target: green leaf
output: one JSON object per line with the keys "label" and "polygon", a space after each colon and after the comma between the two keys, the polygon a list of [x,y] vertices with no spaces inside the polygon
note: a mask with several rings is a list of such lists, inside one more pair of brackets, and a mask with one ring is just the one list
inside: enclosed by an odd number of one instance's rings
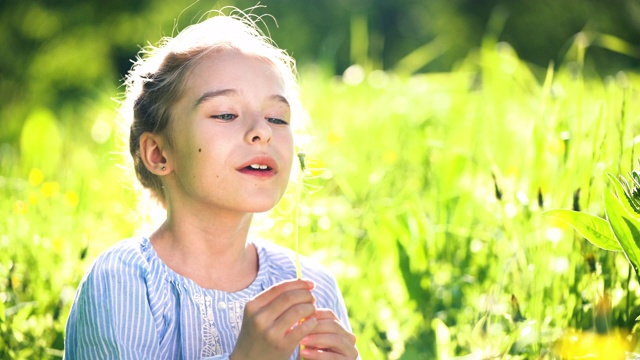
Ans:
{"label": "green leaf", "polygon": [[640,242],[640,222],[627,211],[622,200],[616,197],[611,190],[605,190],[604,195],[604,199],[607,218],[612,230],[621,246],[626,257],[635,270],[636,274],[640,275],[640,248],[637,243]]}
{"label": "green leaf", "polygon": [[571,226],[582,236],[594,245],[600,248],[611,251],[621,251],[623,250],[615,237],[614,233],[606,220],[602,218],[586,213],[562,209],[550,210],[542,214],[556,218],[566,223]]}
{"label": "green leaf", "polygon": [[627,190],[620,180],[611,174],[607,174],[615,190],[616,194],[621,201],[621,203],[629,214],[637,216],[640,216],[639,207],[640,209],[640,203],[633,199],[631,195],[631,188],[633,185],[626,185],[630,188]]}

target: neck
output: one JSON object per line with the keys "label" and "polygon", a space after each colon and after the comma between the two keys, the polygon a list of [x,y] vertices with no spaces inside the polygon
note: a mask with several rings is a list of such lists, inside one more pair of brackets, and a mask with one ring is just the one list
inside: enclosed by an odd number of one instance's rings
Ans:
{"label": "neck", "polygon": [[258,266],[257,256],[255,248],[247,243],[247,236],[252,217],[251,213],[235,213],[219,211],[200,211],[196,208],[186,209],[175,209],[168,205],[167,218],[163,225],[151,236],[151,242],[159,257],[171,268],[179,274],[193,280],[202,287],[232,292],[240,290],[251,284],[257,274]]}

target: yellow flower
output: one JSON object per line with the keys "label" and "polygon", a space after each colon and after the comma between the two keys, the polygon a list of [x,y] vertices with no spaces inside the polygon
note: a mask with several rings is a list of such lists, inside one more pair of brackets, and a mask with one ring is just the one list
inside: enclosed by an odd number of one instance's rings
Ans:
{"label": "yellow flower", "polygon": [[36,186],[43,182],[44,176],[42,172],[42,171],[36,168],[32,168],[30,171],[28,179],[30,184],[34,186]]}
{"label": "yellow flower", "polygon": [[397,161],[398,155],[395,151],[393,151],[389,150],[391,151],[386,151],[383,155],[383,161],[387,164],[391,165],[395,163]]}
{"label": "yellow flower", "polygon": [[343,137],[343,135],[336,132],[330,132],[328,135],[328,143],[332,145],[338,144],[342,139]]}
{"label": "yellow flower", "polygon": [[28,193],[28,200],[31,205],[35,205],[38,203],[39,199],[37,192],[31,191]]}
{"label": "yellow flower", "polygon": [[309,174],[312,178],[320,176],[326,171],[326,166],[322,161],[322,160],[315,158],[308,158],[306,162],[307,162],[307,169],[309,172]]}
{"label": "yellow flower", "polygon": [[566,150],[565,147],[565,142],[558,138],[549,138],[547,142],[546,147],[547,151],[554,155],[563,155]]}
{"label": "yellow flower", "polygon": [[53,249],[54,249],[56,253],[61,253],[63,249],[63,239],[57,237],[53,239],[52,243]]}
{"label": "yellow flower", "polygon": [[74,208],[78,205],[79,199],[79,198],[78,194],[72,191],[69,191],[64,194],[64,200],[66,204],[73,208]]}
{"label": "yellow flower", "polygon": [[14,212],[17,214],[23,214],[27,213],[28,209],[28,205],[26,202],[18,200],[18,201],[15,202],[14,207]]}
{"label": "yellow flower", "polygon": [[593,359],[598,360],[621,359],[625,359],[625,352],[631,351],[631,343],[621,333],[599,334],[592,332],[579,332],[574,330],[570,330],[562,336],[554,346],[554,351],[561,359]]}
{"label": "yellow flower", "polygon": [[21,283],[21,279],[15,274],[11,276],[11,282],[12,286],[14,289],[20,287]]}
{"label": "yellow flower", "polygon": [[44,197],[51,197],[58,193],[59,191],[59,184],[56,182],[46,182],[42,184],[42,186],[41,191]]}

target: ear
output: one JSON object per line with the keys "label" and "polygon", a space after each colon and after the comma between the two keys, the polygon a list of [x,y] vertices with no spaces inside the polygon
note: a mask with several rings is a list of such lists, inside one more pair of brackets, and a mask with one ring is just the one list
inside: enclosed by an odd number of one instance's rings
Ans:
{"label": "ear", "polygon": [[163,138],[158,134],[146,132],[140,136],[140,156],[146,168],[152,173],[159,176],[166,175],[171,171],[170,165],[168,163],[164,146],[165,142]]}

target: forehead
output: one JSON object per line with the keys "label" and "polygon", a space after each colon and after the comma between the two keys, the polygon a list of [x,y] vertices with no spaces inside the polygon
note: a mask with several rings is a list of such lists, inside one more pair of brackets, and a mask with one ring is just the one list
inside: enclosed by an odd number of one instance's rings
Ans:
{"label": "forehead", "polygon": [[185,90],[192,88],[197,91],[198,89],[215,87],[234,88],[243,86],[268,88],[272,91],[285,94],[285,81],[279,68],[272,62],[264,57],[249,53],[242,52],[234,49],[218,49],[204,54],[198,59],[187,77],[184,86]]}
{"label": "forehead", "polygon": [[196,110],[203,101],[217,97],[212,95],[222,94],[237,96],[242,96],[257,104],[266,101],[276,101],[290,108],[291,101],[298,98],[290,99],[286,86],[286,82],[278,66],[263,57],[233,49],[224,49],[209,52],[200,56],[186,75],[170,109],[171,123],[175,124],[175,119],[184,117]]}

